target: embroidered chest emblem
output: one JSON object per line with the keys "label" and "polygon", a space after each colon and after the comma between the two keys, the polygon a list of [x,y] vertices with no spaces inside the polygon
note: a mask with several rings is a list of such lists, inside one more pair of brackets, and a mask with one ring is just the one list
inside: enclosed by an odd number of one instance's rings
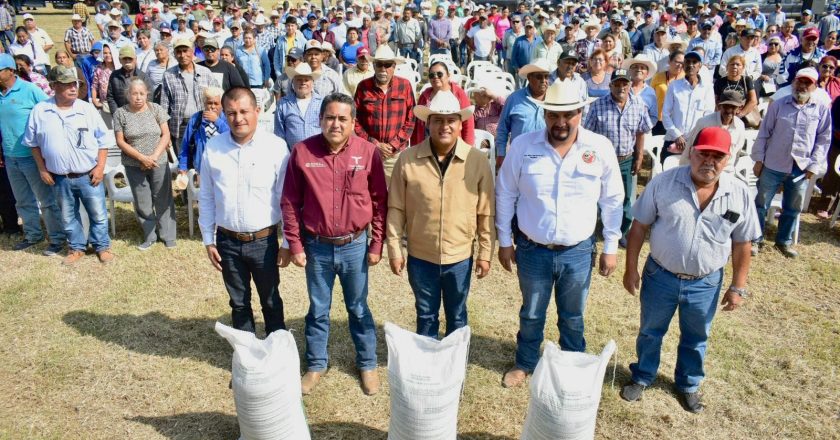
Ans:
{"label": "embroidered chest emblem", "polygon": [[590,150],[587,150],[583,152],[582,157],[583,162],[587,164],[590,164],[594,162],[596,158],[596,155],[594,151]]}

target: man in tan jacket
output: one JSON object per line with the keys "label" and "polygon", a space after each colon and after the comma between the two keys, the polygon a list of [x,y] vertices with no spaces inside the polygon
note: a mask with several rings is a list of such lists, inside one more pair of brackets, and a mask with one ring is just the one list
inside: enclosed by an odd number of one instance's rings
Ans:
{"label": "man in tan jacket", "polygon": [[[462,122],[473,115],[473,105],[462,110],[456,97],[450,92],[438,92],[428,106],[415,106],[414,114],[426,123],[430,133],[427,139],[402,153],[396,162],[390,182],[387,223],[387,244],[392,272],[399,276],[407,266],[409,282],[415,295],[417,315],[417,334],[437,338],[439,329],[439,311],[442,298],[447,325],[446,335],[468,324],[466,305],[473,262],[473,243],[477,240],[476,273],[479,279],[488,275],[495,237],[494,222],[494,177],[485,154],[461,140]],[[401,249],[402,237],[407,237],[407,265]]]}

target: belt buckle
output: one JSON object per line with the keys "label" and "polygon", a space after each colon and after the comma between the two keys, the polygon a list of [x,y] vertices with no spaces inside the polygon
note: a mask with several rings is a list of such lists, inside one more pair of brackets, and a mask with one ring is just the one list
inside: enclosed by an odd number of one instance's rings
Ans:
{"label": "belt buckle", "polygon": [[241,241],[253,241],[254,239],[254,233],[250,232],[245,233],[241,232],[237,232],[236,234],[236,238]]}
{"label": "belt buckle", "polygon": [[675,275],[678,277],[676,278],[683,280],[688,280],[690,281],[699,279],[700,278],[692,275],[679,273]]}

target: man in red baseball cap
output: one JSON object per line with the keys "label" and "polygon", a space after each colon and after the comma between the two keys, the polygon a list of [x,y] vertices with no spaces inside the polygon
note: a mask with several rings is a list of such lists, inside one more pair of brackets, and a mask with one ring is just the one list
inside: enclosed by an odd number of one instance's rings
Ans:
{"label": "man in red baseball cap", "polygon": [[359,83],[365,79],[373,76],[375,72],[371,66],[371,59],[370,52],[366,47],[362,46],[357,49],[356,57],[357,61],[355,66],[345,71],[343,75],[343,82],[344,86],[349,92],[353,96]]}
{"label": "man in red baseball cap", "polygon": [[806,61],[813,61],[818,63],[826,54],[825,48],[817,47],[820,35],[819,29],[812,27],[801,30],[800,46],[788,53],[780,67],[778,78],[785,81],[782,85],[787,85],[792,83],[795,77],[796,73]]}
{"label": "man in red baseball cap", "polygon": [[[690,166],[674,168],[654,177],[633,207],[633,224],[628,234],[624,287],[633,296],[640,287],[641,322],[636,344],[638,360],[630,365],[631,380],[623,386],[619,396],[631,403],[640,399],[645,389],[656,380],[663,338],[675,313],[679,316],[680,338],[673,387],[684,410],[697,414],[705,409],[698,389],[704,377],[703,363],[707,352],[707,343],[724,279],[724,269],[731,253],[733,266],[731,282],[720,303],[724,311],[736,310],[747,295],[746,285],[751,255],[751,241],[760,235],[758,217],[747,186],[730,173],[724,173],[723,169],[730,158],[731,134],[719,127],[707,127],[700,131],[690,152]],[[650,232],[650,252],[641,275],[638,266],[639,254],[647,232]]]}

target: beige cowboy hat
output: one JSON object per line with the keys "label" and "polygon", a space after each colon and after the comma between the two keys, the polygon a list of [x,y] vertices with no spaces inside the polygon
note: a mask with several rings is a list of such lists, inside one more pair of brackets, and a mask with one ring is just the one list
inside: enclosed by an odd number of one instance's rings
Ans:
{"label": "beige cowboy hat", "polygon": [[416,117],[424,122],[428,122],[428,118],[432,115],[436,114],[445,115],[459,115],[462,121],[470,118],[473,114],[475,107],[472,105],[462,109],[457,98],[451,91],[440,91],[432,98],[428,106],[418,105],[412,109]]}
{"label": "beige cowboy hat", "polygon": [[578,85],[571,81],[556,81],[548,87],[544,101],[536,101],[538,105],[547,111],[562,112],[569,111],[581,108],[595,101],[595,98],[582,99]]}
{"label": "beige cowboy hat", "polygon": [[285,73],[290,80],[297,76],[310,76],[315,82],[320,78],[321,74],[320,72],[313,72],[311,68],[308,63],[302,62],[293,67],[291,66],[286,66],[284,70]]}
{"label": "beige cowboy hat", "polygon": [[664,46],[670,50],[673,45],[679,45],[681,51],[685,52],[688,46],[688,42],[678,37],[674,38],[669,38],[669,39],[665,41]]}
{"label": "beige cowboy hat", "polygon": [[511,93],[508,89],[501,85],[497,83],[490,82],[485,85],[476,86],[468,88],[464,91],[470,96],[474,93],[485,92],[490,92],[493,96],[502,97],[507,97]]}
{"label": "beige cowboy hat", "polygon": [[398,64],[403,64],[405,61],[405,59],[396,55],[392,49],[387,45],[380,45],[374,53],[373,58],[373,62],[380,61],[392,61]]}
{"label": "beige cowboy hat", "polygon": [[540,72],[545,73],[549,73],[555,68],[549,64],[548,60],[544,58],[540,58],[532,63],[526,65],[519,69],[518,74],[522,79],[527,79],[528,74],[533,73]]}
{"label": "beige cowboy hat", "polygon": [[621,69],[629,70],[632,65],[637,64],[645,64],[648,68],[648,75],[645,80],[652,78],[657,72],[658,66],[648,55],[644,54],[638,54],[637,56],[632,58],[626,59],[622,62]]}
{"label": "beige cowboy hat", "polygon": [[601,25],[599,21],[595,20],[590,20],[586,22],[580,27],[584,30],[585,32],[587,28],[593,27],[597,29],[597,32],[600,32],[601,28]]}

